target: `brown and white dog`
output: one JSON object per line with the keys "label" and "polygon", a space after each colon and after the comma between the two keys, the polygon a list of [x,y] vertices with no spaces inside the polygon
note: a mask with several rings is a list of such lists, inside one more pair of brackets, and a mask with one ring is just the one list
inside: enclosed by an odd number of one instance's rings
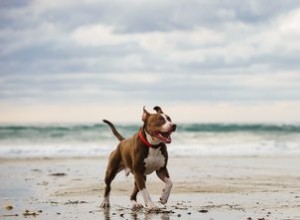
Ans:
{"label": "brown and white dog", "polygon": [[133,208],[141,208],[144,206],[136,202],[138,192],[141,192],[147,209],[152,210],[160,209],[152,201],[145,185],[146,179],[146,175],[150,174],[155,170],[157,175],[165,184],[159,201],[163,204],[167,203],[173,183],[171,182],[167,168],[168,156],[166,144],[171,143],[171,135],[176,129],[176,124],[173,123],[168,115],[164,114],[160,107],[157,106],[153,109],[157,112],[153,115],[146,111],[145,106],[143,109],[142,120],[144,123],[140,130],[131,137],[126,139],[121,136],[112,123],[106,120],[102,120],[111,127],[113,133],[120,141],[117,147],[110,155],[105,177],[105,184],[106,184],[103,201],[101,207],[109,207],[109,196],[111,188],[111,183],[118,172],[125,170],[126,175],[133,174],[135,182],[133,191],[130,197]]}

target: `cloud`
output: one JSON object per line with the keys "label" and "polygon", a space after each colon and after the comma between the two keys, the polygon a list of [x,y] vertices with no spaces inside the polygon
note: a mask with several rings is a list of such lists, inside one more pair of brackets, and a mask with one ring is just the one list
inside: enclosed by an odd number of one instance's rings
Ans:
{"label": "cloud", "polygon": [[90,46],[117,45],[122,46],[122,44],[135,44],[140,47],[139,50],[146,50],[150,53],[154,53],[167,55],[171,54],[169,58],[179,59],[183,60],[185,58],[189,60],[194,60],[195,56],[188,56],[187,53],[193,48],[206,47],[209,45],[218,45],[224,43],[223,33],[204,28],[201,29],[164,32],[149,32],[141,34],[142,33],[119,33],[115,31],[113,26],[106,26],[100,24],[96,25],[91,25],[80,27],[71,34],[71,38],[78,44],[82,46]]}
{"label": "cloud", "polygon": [[[272,67],[278,68],[278,61],[285,62],[297,60],[294,53],[298,50],[296,40],[299,36],[297,27],[299,8],[286,14],[282,15],[270,22],[263,23],[257,26],[250,23],[247,24],[239,20],[235,20],[225,23],[222,29],[214,27],[207,28],[203,27],[199,28],[194,28],[190,30],[182,29],[167,31],[158,31],[142,33],[123,33],[117,32],[116,27],[110,26],[96,25],[80,27],[73,32],[72,37],[78,44],[85,46],[116,45],[120,47],[130,44],[135,45],[136,51],[145,51],[151,56],[157,54],[164,57],[163,61],[176,63],[181,70],[188,68],[206,69],[209,67],[216,69],[221,67],[233,68],[242,66],[247,67],[252,65],[263,64]],[[291,68],[298,68],[298,62],[288,63]],[[279,50],[281,50],[280,54],[274,52]],[[287,38],[290,42],[285,42]]]}
{"label": "cloud", "polygon": [[71,35],[71,39],[72,39],[77,43],[80,45],[85,46],[92,46],[111,45],[120,44],[128,42],[130,40],[128,36],[124,35],[113,34],[113,27],[100,24],[98,25],[90,25],[77,28]]}
{"label": "cloud", "polygon": [[170,103],[216,103],[221,102],[244,103],[255,103],[281,101],[298,101],[300,93],[299,89],[300,75],[292,72],[284,74],[275,74],[271,76],[268,74],[255,74],[257,75],[239,74],[235,75],[231,74],[214,75],[206,74],[192,75],[187,75],[172,73],[159,74],[151,73],[141,73],[135,74],[120,73],[94,74],[88,73],[76,74],[40,75],[23,76],[19,75],[14,77],[10,76],[2,77],[0,84],[0,99],[4,102],[15,102],[19,104],[52,103],[79,103],[83,104],[94,103],[101,103],[112,104],[126,99],[128,103],[137,103],[144,101],[153,103],[157,102]]}
{"label": "cloud", "polygon": [[178,1],[164,0],[144,1],[130,0],[104,1],[88,0],[76,2],[70,0],[36,1],[24,2],[3,0],[0,4],[0,102],[12,105],[25,104],[35,105],[61,103],[82,103],[86,105],[99,102],[109,104],[126,101],[132,104],[147,102],[172,104],[177,103],[193,104],[214,103],[250,103],[254,104],[281,102],[298,102],[300,95],[299,25],[300,17],[300,2],[295,0],[274,0],[271,5],[267,0],[256,0],[243,3],[237,0],[225,1]]}

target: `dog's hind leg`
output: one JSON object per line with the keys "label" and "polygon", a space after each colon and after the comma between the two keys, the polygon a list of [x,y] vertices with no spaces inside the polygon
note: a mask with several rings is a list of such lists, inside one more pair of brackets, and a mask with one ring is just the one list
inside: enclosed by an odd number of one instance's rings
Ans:
{"label": "dog's hind leg", "polygon": [[111,189],[111,183],[115,177],[117,173],[124,169],[123,163],[122,165],[121,162],[121,157],[119,152],[118,149],[117,150],[112,152],[110,156],[109,161],[106,172],[105,179],[105,185],[106,183],[104,194],[104,198],[102,203],[100,206],[103,208],[109,207],[110,205],[109,200],[109,196]]}

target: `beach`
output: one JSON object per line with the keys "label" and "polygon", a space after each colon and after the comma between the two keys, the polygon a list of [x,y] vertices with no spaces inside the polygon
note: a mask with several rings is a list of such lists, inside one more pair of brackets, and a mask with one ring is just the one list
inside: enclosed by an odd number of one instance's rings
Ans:
{"label": "beach", "polygon": [[[160,193],[164,186],[154,173],[147,177],[147,187],[153,200],[161,209],[156,213],[149,213],[146,209],[132,210],[129,199],[133,186],[133,176],[125,177],[124,172],[119,173],[112,184],[111,205],[110,209],[103,209],[99,207],[103,197],[104,179],[107,157],[65,158],[18,158],[0,159],[0,219],[22,219],[23,217],[41,219],[191,219],[205,219],[209,220],[226,219],[300,219],[300,169],[298,156],[206,156],[204,157],[179,157],[169,158],[168,168],[174,184],[168,203],[164,206],[158,203]],[[138,201],[143,202],[142,197],[138,194]]]}

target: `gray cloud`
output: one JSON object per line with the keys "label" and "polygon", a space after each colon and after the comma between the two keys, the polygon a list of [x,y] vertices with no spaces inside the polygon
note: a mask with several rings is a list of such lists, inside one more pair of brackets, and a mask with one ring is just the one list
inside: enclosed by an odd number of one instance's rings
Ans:
{"label": "gray cloud", "polygon": [[300,2],[294,0],[284,1],[278,0],[270,2],[265,0],[249,1],[242,4],[240,1],[180,1],[90,1],[85,2],[63,1],[38,1],[24,2],[4,0],[0,4],[0,99],[8,102],[19,101],[31,103],[38,102],[77,102],[94,102],[101,101],[114,102],[121,99],[139,100],[143,99],[168,102],[176,101],[181,102],[218,102],[222,101],[231,102],[289,100],[298,101],[300,97],[299,49],[298,42],[300,34],[297,26],[300,15]]}

